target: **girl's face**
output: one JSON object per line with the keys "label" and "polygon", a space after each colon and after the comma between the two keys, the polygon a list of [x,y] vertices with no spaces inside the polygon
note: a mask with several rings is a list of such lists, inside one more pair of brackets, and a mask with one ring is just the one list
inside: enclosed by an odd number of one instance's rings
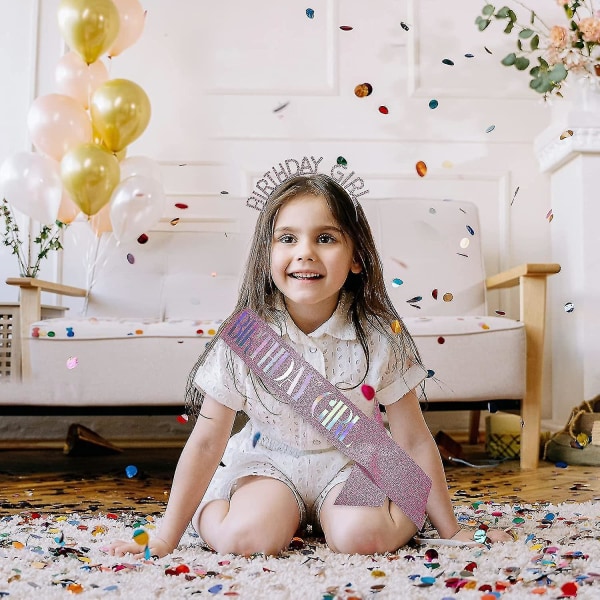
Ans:
{"label": "girl's face", "polygon": [[362,270],[360,264],[354,260],[354,250],[352,242],[348,240],[331,214],[325,198],[305,193],[288,201],[280,209],[275,221],[271,252],[271,276],[276,286],[285,297],[287,309],[297,326],[306,333],[314,331],[332,315],[337,305],[340,290],[350,272],[358,273]]}

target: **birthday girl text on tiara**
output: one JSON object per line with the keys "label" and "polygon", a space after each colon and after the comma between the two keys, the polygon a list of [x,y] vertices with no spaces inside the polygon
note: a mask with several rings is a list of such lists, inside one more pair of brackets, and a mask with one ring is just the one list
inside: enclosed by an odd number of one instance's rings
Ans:
{"label": "birthday girl text on tiara", "polygon": [[[246,205],[257,210],[262,210],[271,193],[280,185],[289,179],[296,176],[317,174],[319,166],[324,157],[317,158],[304,156],[300,162],[295,159],[288,159],[271,168],[256,183],[255,187],[247,201]],[[330,170],[330,177],[339,184],[348,194],[356,205],[359,197],[367,194],[369,190],[363,190],[365,186],[364,180],[352,171],[348,174],[348,166],[335,163]]]}

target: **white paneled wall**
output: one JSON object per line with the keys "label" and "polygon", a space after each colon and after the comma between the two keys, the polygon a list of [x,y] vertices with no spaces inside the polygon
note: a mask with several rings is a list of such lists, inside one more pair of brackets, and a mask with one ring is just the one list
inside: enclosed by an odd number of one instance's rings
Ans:
{"label": "white paneled wall", "polygon": [[[288,157],[325,156],[323,164],[332,164],[340,155],[366,180],[372,196],[439,197],[473,201],[479,206],[485,243],[485,262],[490,273],[519,263],[551,261],[549,225],[545,217],[550,205],[548,176],[540,174],[533,149],[533,139],[549,122],[550,112],[528,88],[526,76],[501,66],[499,60],[514,44],[499,30],[480,33],[473,23],[483,4],[466,0],[448,3],[435,0],[246,0],[141,0],[148,13],[143,38],[109,63],[110,76],[130,78],[146,89],[152,104],[152,117],[146,133],[128,149],[128,156],[143,154],[161,162],[166,189],[172,203],[183,196],[213,198],[215,203],[244,202],[255,180],[274,164]],[[0,0],[0,69],[3,74],[3,92],[0,98],[0,161],[12,153],[29,148],[25,117],[33,97],[54,91],[53,68],[64,49],[56,22],[57,0]],[[42,275],[78,285],[76,273],[51,260]],[[491,307],[518,316],[517,297],[511,291],[491,298]],[[13,258],[0,248],[0,280],[15,273]],[[365,81],[374,86],[371,96],[356,98],[353,87]],[[0,300],[15,300],[15,290],[0,283]],[[415,162],[425,160],[429,172],[422,178],[415,172]],[[306,17],[306,8],[314,8],[314,19]],[[433,111],[428,104],[433,98],[440,103]],[[454,61],[453,67],[442,63],[446,57]],[[352,31],[341,31],[340,25],[353,26]]]}

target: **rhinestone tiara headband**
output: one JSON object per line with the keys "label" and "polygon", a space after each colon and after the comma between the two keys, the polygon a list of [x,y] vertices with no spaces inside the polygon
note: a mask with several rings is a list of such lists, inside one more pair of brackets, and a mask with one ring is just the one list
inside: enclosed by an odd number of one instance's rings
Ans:
{"label": "rhinestone tiara headband", "polygon": [[[276,188],[289,179],[301,175],[316,175],[323,157],[316,159],[312,156],[308,157],[304,156],[301,161],[294,159],[287,159],[268,170],[257,182],[251,194],[247,200],[246,205],[257,210],[262,211],[267,201]],[[359,197],[367,194],[370,190],[364,190],[365,184],[363,179],[355,174],[354,170],[347,174],[348,169],[347,165],[335,163],[331,168],[330,177],[340,185],[348,194],[356,207]]]}

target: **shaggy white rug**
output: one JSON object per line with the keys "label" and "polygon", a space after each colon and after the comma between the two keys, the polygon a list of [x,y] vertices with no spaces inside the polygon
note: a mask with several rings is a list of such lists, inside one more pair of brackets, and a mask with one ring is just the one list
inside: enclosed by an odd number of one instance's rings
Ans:
{"label": "shaggy white rug", "polygon": [[362,556],[336,555],[316,540],[308,539],[278,558],[222,556],[201,549],[191,530],[186,533],[174,555],[158,560],[119,559],[109,556],[103,549],[112,539],[132,537],[134,531],[145,529],[151,537],[157,524],[152,519],[121,513],[98,515],[57,515],[30,513],[0,517],[0,599],[62,599],[76,595],[86,598],[176,599],[189,597],[214,598],[322,600],[452,598],[487,600],[531,597],[600,599],[600,503],[548,505],[510,505],[476,502],[470,507],[457,509],[458,518],[467,525],[476,526],[481,522],[503,528],[512,527],[517,539],[513,542],[490,547],[453,547],[427,542],[423,545],[407,546],[390,555]]}

